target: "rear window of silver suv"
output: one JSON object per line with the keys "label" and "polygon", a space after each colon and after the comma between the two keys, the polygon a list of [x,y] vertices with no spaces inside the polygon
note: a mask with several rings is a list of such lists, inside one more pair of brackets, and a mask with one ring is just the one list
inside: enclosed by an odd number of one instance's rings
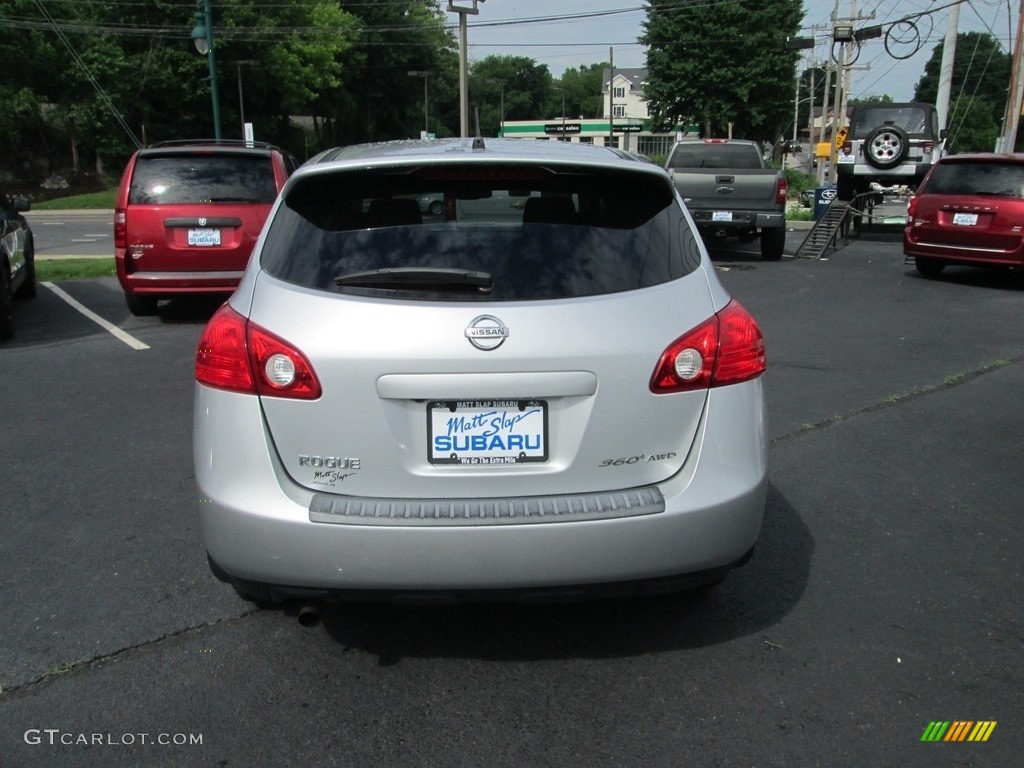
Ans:
{"label": "rear window of silver suv", "polygon": [[[667,178],[659,175],[578,168],[497,167],[462,165],[321,173],[295,180],[271,223],[261,255],[261,267],[282,280],[317,289],[407,300],[512,301],[591,296],[637,289],[664,283],[694,271],[701,261],[699,242],[676,201]],[[412,269],[425,273],[487,275],[486,290],[437,290],[437,286],[350,280],[353,275]]]}

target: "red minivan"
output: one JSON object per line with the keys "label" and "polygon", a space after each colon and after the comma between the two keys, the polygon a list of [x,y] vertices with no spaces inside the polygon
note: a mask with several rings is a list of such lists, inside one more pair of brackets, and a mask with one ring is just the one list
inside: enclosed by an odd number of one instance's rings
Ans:
{"label": "red minivan", "polygon": [[292,155],[270,144],[235,141],[192,140],[161,143],[136,151],[128,161],[120,183],[114,213],[115,263],[129,310],[136,315],[154,315],[159,300],[182,295],[231,293],[237,286],[272,205],[297,163]]}
{"label": "red minivan", "polygon": [[904,230],[904,254],[914,258],[917,270],[924,276],[935,277],[948,265],[1024,267],[1024,154],[972,153],[945,156],[933,166],[908,204],[907,224]]}

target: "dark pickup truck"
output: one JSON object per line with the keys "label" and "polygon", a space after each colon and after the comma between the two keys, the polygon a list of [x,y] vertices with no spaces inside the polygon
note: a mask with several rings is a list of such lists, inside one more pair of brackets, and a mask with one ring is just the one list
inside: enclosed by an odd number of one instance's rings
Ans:
{"label": "dark pickup truck", "polygon": [[752,141],[724,139],[692,139],[677,142],[667,156],[665,166],[706,242],[711,238],[735,237],[748,241],[760,237],[761,257],[767,260],[779,260],[783,254],[785,243],[785,215],[787,184],[783,172],[771,168],[764,162],[759,144]]}

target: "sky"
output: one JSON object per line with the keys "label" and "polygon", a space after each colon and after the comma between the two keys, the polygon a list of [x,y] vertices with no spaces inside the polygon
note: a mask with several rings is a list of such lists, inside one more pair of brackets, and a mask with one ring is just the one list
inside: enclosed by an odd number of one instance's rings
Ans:
{"label": "sky", "polygon": [[[645,67],[645,51],[637,41],[647,14],[642,0],[480,0],[478,16],[467,15],[469,60],[477,60],[490,55],[525,56],[548,66],[553,76],[559,77],[567,68],[607,61],[611,47],[616,68]],[[887,53],[882,39],[865,41],[852,73],[851,98],[886,95],[897,101],[910,101],[928,60],[946,33],[950,0],[838,0],[840,18],[861,17],[855,28],[880,24],[887,30],[893,22],[931,9],[935,12],[917,20],[918,51],[914,54],[913,30],[905,26],[898,29],[901,43],[893,42],[890,49],[900,60]],[[1017,0],[970,0],[961,4],[959,32],[987,31],[999,41],[1005,52],[1011,53],[1016,29]],[[830,52],[831,19],[837,0],[804,0],[805,15],[800,36],[814,36],[818,43],[813,51],[805,51],[800,70],[814,63],[822,64]],[[457,5],[471,7],[471,0],[455,0]],[[459,22],[457,13],[448,15],[452,24]]]}

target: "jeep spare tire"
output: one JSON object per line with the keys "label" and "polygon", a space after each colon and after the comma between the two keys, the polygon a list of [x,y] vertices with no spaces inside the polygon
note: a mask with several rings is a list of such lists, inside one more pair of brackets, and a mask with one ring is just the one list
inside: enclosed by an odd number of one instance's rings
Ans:
{"label": "jeep spare tire", "polygon": [[887,170],[900,164],[908,155],[910,143],[906,132],[895,126],[884,125],[875,129],[866,137],[864,145],[864,152],[867,162],[879,170]]}

